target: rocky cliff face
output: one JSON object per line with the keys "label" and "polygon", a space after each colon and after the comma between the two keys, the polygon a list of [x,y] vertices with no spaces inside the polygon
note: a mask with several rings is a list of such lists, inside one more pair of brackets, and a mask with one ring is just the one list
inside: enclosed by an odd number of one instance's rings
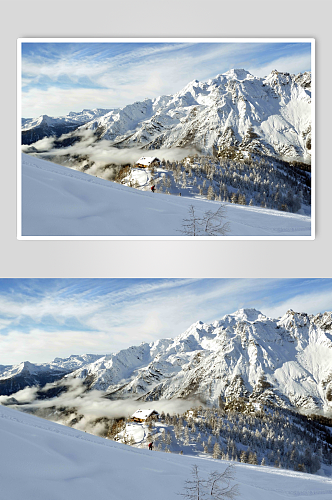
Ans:
{"label": "rocky cliff face", "polygon": [[57,358],[50,364],[36,365],[26,362],[14,367],[0,367],[0,384],[1,394],[9,395],[26,386],[39,385],[66,377],[67,383],[72,379],[82,380],[87,390],[95,389],[105,391],[105,396],[113,400],[131,398],[144,401],[179,398],[197,398],[210,405],[219,403],[220,399],[229,402],[243,397],[253,402],[271,403],[284,407],[303,410],[332,412],[332,312],[310,315],[289,310],[280,319],[272,319],[253,309],[241,309],[211,324],[196,322],[178,337],[165,339],[130,347],[117,353],[103,356],[94,355],[74,356],[64,360]]}
{"label": "rocky cliff face", "polygon": [[73,372],[70,376],[81,378],[91,388],[102,390],[112,399],[132,397],[148,401],[164,399],[197,397],[209,404],[218,403],[219,397],[228,401],[241,397],[248,398],[252,401],[269,402],[286,407],[313,410],[328,410],[332,408],[332,316],[330,312],[314,316],[290,311],[277,320],[266,317],[258,311],[245,309],[226,316],[212,324],[197,322],[177,338],[160,340],[150,344],[144,343],[102,358]]}
{"label": "rocky cliff face", "polygon": [[[233,69],[206,82],[192,81],[186,87],[175,94],[137,102],[119,109],[114,109],[86,120],[87,114],[82,125],[73,134],[80,134],[82,130],[92,130],[96,136],[96,141],[102,138],[108,140],[112,146],[119,148],[139,147],[146,149],[153,149],[177,147],[195,147],[199,152],[211,154],[217,153],[229,157],[235,154],[245,156],[254,153],[265,154],[292,160],[310,162],[311,142],[311,73],[294,75],[273,71],[265,78],[259,78],[242,69],[238,70]],[[29,131],[25,130],[24,134],[33,134],[33,127],[30,123]]]}

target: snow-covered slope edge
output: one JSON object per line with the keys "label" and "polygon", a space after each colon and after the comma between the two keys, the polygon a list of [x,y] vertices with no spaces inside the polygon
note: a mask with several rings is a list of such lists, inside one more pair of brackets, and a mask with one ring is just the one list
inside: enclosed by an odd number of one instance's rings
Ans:
{"label": "snow-covered slope edge", "polygon": [[[188,210],[190,205],[194,206],[198,216],[202,216],[207,210],[217,210],[221,203],[190,197],[172,196],[141,191],[124,186],[23,154],[22,161],[22,236],[139,236],[171,236],[180,237],[183,220],[188,218]],[[307,216],[257,207],[244,206],[230,203],[226,203],[225,221],[229,222],[230,230],[225,237],[241,236],[302,237],[311,235],[311,219]]]}
{"label": "snow-covered slope edge", "polygon": [[[156,493],[160,500],[175,498],[177,493],[182,492],[185,480],[189,478],[191,467],[194,463],[198,465],[201,476],[205,479],[209,473],[215,470],[223,471],[228,463],[220,460],[210,460],[162,453],[160,452],[137,449],[94,436],[0,406],[0,437],[2,445],[0,466],[2,480],[1,489],[3,497],[18,500],[24,498],[28,500],[44,498],[58,500],[91,500],[91,498],[118,498],[122,500],[132,500],[132,498],[145,498],[150,491]],[[332,481],[327,478],[267,467],[236,464],[236,481],[239,485],[239,498],[246,500],[257,499],[281,500],[295,497],[300,500],[318,496],[322,500],[330,500],[332,492]]]}

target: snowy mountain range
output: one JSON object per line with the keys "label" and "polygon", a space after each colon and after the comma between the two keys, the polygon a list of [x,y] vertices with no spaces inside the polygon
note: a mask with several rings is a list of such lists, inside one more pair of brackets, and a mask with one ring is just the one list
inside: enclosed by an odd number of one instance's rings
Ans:
{"label": "snowy mountain range", "polygon": [[[209,325],[198,321],[178,337],[165,339],[130,347],[115,354],[91,357],[87,356],[72,357],[67,360],[56,359],[49,366],[71,372],[65,379],[80,379],[88,389],[104,391],[106,397],[113,400],[131,398],[143,401],[153,401],[161,399],[198,399],[209,405],[245,397],[253,402],[269,403],[292,409],[329,412],[332,408],[332,312],[310,315],[289,310],[282,318],[272,319],[253,309],[241,309]],[[18,370],[8,367],[1,373],[0,386],[8,385]],[[45,370],[47,365],[39,365],[38,370]]]}
{"label": "snowy mountain range", "polygon": [[71,141],[79,141],[85,130],[94,132],[95,140],[106,139],[110,145],[119,148],[130,148],[135,147],[147,149],[193,147],[199,152],[209,154],[217,153],[227,156],[232,155],[235,150],[245,156],[251,153],[255,153],[310,163],[311,141],[311,72],[295,75],[274,70],[265,78],[256,77],[243,69],[233,69],[206,82],[192,81],[181,90],[173,95],[165,95],[130,104],[122,108],[107,110],[85,110],[80,113],[71,113],[65,117],[51,118],[45,115],[37,119],[23,119],[22,140],[23,144],[30,144],[43,137],[53,135],[57,137],[64,133],[71,132]]}
{"label": "snowy mountain range", "polygon": [[103,115],[112,110],[98,109],[88,110],[84,109],[83,111],[78,113],[72,112],[65,116],[56,118],[45,115],[35,118],[22,118],[21,128],[22,132],[22,144],[31,144],[45,137],[50,137],[52,136],[59,137],[76,129],[83,124]]}
{"label": "snowy mountain range", "polygon": [[51,363],[35,364],[25,361],[18,365],[10,366],[6,366],[0,365],[0,395],[9,395],[18,391],[28,386],[42,386],[46,384],[60,379],[69,373],[79,368],[95,361],[101,356],[88,354],[79,356],[71,356],[67,359],[55,358]]}

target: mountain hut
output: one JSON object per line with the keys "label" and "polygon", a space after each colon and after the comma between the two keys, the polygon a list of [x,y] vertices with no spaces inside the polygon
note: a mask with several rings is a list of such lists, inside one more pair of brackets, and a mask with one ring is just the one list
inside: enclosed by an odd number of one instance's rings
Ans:
{"label": "mountain hut", "polygon": [[131,416],[131,421],[140,422],[144,422],[155,419],[158,419],[159,415],[159,414],[156,410],[152,409],[145,409],[143,410],[139,409]]}
{"label": "mountain hut", "polygon": [[135,164],[136,167],[145,168],[152,167],[156,167],[160,166],[160,160],[156,157],[141,157]]}

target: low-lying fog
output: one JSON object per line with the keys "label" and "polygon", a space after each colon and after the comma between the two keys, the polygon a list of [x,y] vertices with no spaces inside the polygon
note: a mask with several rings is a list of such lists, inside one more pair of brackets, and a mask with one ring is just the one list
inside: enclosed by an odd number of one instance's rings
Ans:
{"label": "low-lying fog", "polygon": [[[133,399],[117,400],[111,400],[106,397],[107,392],[96,390],[87,390],[81,379],[67,379],[58,382],[46,384],[42,389],[38,386],[28,387],[9,396],[0,396],[0,404],[22,411],[35,414],[35,415],[97,435],[104,435],[105,422],[99,420],[102,418],[113,419],[126,418],[132,415],[137,409],[152,408],[160,413],[163,411],[170,414],[181,414],[191,408],[201,406],[202,402],[197,399],[185,400],[181,399],[163,400],[148,402]],[[59,395],[45,398],[46,393],[51,390],[64,390]],[[84,416],[77,420],[75,416]]]}
{"label": "low-lying fog", "polygon": [[122,165],[133,164],[142,156],[155,156],[161,159],[172,161],[179,161],[188,156],[196,154],[198,151],[194,148],[165,148],[154,150],[147,150],[140,148],[129,148],[121,149],[111,146],[110,141],[106,140],[97,140],[95,133],[91,130],[77,130],[73,133],[63,134],[60,138],[50,137],[46,137],[30,145],[23,145],[21,149],[23,153],[29,154],[59,164],[85,171],[86,173],[109,180],[114,180],[118,172]]}

